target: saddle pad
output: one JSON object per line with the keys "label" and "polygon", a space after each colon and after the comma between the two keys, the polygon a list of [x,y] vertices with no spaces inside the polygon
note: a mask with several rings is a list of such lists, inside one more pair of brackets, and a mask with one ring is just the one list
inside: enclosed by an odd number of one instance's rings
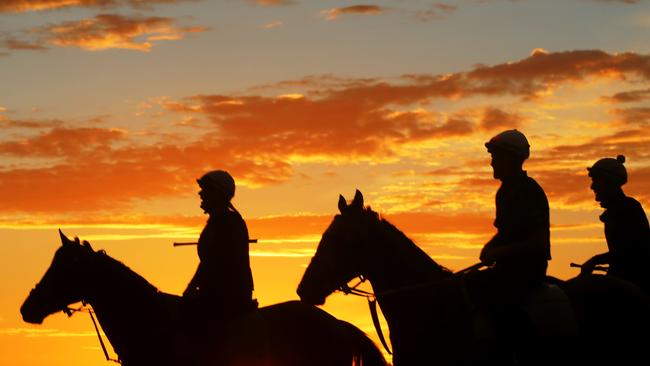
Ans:
{"label": "saddle pad", "polygon": [[575,337],[578,332],[578,328],[571,304],[569,298],[559,286],[552,284],[545,283],[542,287],[532,292],[526,299],[524,308],[530,319],[537,329],[540,336],[545,337],[550,337],[559,339]]}

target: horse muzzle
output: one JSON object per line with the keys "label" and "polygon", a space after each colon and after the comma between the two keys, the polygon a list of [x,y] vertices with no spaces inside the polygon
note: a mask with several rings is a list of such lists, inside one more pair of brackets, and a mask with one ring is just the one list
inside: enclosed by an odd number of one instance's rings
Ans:
{"label": "horse muzzle", "polygon": [[22,316],[23,321],[32,324],[42,324],[46,315],[44,315],[44,312],[39,311],[34,305],[32,300],[31,302],[29,297],[23,304],[20,309],[20,312]]}
{"label": "horse muzzle", "polygon": [[21,309],[21,313],[23,321],[24,321],[31,324],[42,324],[44,320],[44,316],[39,316],[35,314],[23,311],[22,307]]}

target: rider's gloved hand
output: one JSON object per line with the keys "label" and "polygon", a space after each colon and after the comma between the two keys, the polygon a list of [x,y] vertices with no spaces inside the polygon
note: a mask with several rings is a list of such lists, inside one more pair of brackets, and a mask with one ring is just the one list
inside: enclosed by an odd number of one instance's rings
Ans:
{"label": "rider's gloved hand", "polygon": [[494,248],[488,244],[489,245],[485,245],[481,251],[479,258],[483,264],[487,265],[488,266],[494,263],[496,259],[495,252]]}
{"label": "rider's gloved hand", "polygon": [[582,264],[581,267],[581,271],[580,275],[591,275],[594,270],[596,265],[594,261],[591,259]]}

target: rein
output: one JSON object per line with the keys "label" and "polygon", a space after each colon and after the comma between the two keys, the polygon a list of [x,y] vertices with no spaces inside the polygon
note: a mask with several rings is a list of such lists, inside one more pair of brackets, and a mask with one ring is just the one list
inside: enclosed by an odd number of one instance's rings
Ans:
{"label": "rein", "polygon": [[[347,295],[349,294],[357,296],[377,299],[378,296],[389,296],[401,293],[430,287],[440,282],[440,280],[425,282],[412,285],[394,288],[379,292],[369,292],[356,288],[367,280],[363,275],[358,275],[359,282],[353,286],[343,285],[337,289]],[[481,268],[486,266],[484,263],[480,262],[469,267],[453,273],[451,277],[458,277],[478,270]]]}
{"label": "rein", "polygon": [[67,307],[62,311],[70,317],[76,312],[83,312],[85,311],[89,313],[101,346],[106,359],[109,362],[114,362],[120,364],[123,362],[119,358],[119,357],[115,359],[110,357],[102,337],[97,323],[94,316],[94,312],[92,308],[84,301],[82,301],[82,306],[78,308],[73,308]]}
{"label": "rein", "polygon": [[347,284],[339,287],[339,291],[340,291],[347,295],[349,294],[366,298],[368,302],[369,308],[374,326],[378,336],[384,348],[388,354],[392,355],[392,352],[385,339],[379,320],[377,309],[377,299],[375,294],[373,293],[358,289],[357,287],[367,280],[363,275],[359,275],[359,282],[355,285],[350,288]]}

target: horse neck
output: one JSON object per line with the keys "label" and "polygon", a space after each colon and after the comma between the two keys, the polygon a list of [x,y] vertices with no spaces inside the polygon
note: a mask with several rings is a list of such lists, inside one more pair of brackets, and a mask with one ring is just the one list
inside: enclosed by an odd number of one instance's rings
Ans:
{"label": "horse neck", "polygon": [[[381,220],[369,232],[369,242],[371,246],[365,259],[366,276],[371,283],[378,302],[388,324],[391,340],[395,354],[399,354],[406,348],[416,345],[421,346],[422,339],[418,329],[428,325],[422,316],[434,312],[435,294],[428,286],[449,277],[450,271],[439,265],[399,230],[388,222]],[[430,343],[423,347],[431,347]]]}
{"label": "horse neck", "polygon": [[370,230],[369,242],[372,246],[369,251],[367,259],[366,274],[376,292],[389,291],[399,287],[409,286],[443,279],[448,273],[444,268],[438,264],[398,229],[388,222],[382,220],[374,225],[374,230]]}
{"label": "horse neck", "polygon": [[103,253],[97,253],[90,266],[89,274],[86,285],[87,289],[85,299],[92,307],[103,330],[115,350],[123,360],[138,350],[132,348],[142,346],[142,338],[149,336],[152,331],[152,300],[156,293],[156,288],[123,264]]}

